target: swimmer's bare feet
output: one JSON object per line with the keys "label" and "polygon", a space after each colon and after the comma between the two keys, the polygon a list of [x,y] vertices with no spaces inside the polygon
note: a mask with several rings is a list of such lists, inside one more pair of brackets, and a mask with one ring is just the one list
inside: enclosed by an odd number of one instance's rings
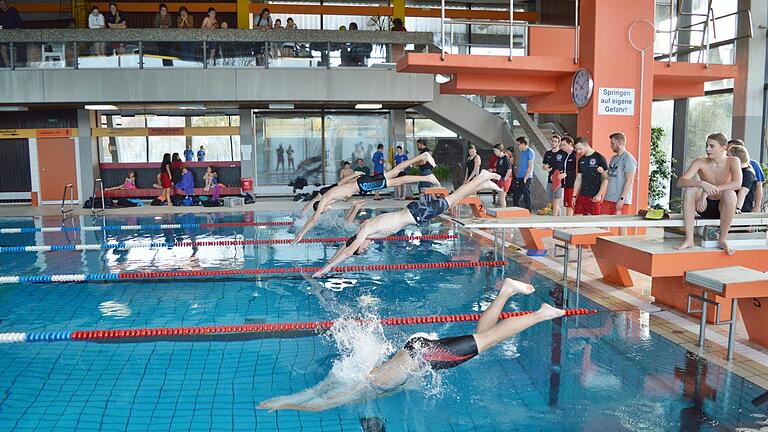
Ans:
{"label": "swimmer's bare feet", "polygon": [[517,294],[522,294],[527,295],[532,293],[536,290],[532,285],[516,280],[509,278],[505,278],[499,292],[500,295],[506,295],[511,296]]}
{"label": "swimmer's bare feet", "polygon": [[565,310],[555,308],[549,304],[543,303],[539,309],[536,313],[541,315],[546,319],[555,319],[561,317],[565,315]]}
{"label": "swimmer's bare feet", "polygon": [[675,248],[675,249],[680,250],[688,249],[694,247],[694,241],[692,240],[687,240],[686,238],[686,240]]}
{"label": "swimmer's bare feet", "polygon": [[490,172],[490,171],[483,169],[478,175],[478,177],[485,178],[491,180],[498,180],[502,177],[499,174]]}
{"label": "swimmer's bare feet", "polygon": [[730,256],[734,255],[735,251],[735,249],[729,245],[727,241],[722,240],[718,242],[718,247],[723,250]]}
{"label": "swimmer's bare feet", "polygon": [[480,185],[479,190],[489,189],[498,192],[503,192],[505,191],[494,182],[490,180],[486,180]]}

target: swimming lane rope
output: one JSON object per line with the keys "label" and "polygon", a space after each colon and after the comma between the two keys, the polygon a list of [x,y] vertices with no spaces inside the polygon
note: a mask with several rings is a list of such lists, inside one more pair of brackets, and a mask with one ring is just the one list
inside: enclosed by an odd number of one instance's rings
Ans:
{"label": "swimming lane rope", "polygon": [[[261,245],[290,244],[293,239],[261,239],[239,240],[213,240],[169,242],[119,242],[99,244],[68,244],[24,246],[0,246],[0,253],[25,252],[79,251],[86,251],[109,250],[113,249],[122,250],[137,248],[162,248],[185,247],[220,246]],[[391,236],[371,239],[375,241],[401,241],[454,239],[459,236],[453,234],[435,234],[433,235],[407,236]],[[326,238],[304,238],[299,243],[344,243],[348,237],[328,237]]]}
{"label": "swimming lane rope", "polygon": [[[40,275],[6,276],[0,276],[0,284],[23,283],[78,282],[121,281],[184,279],[200,277],[254,276],[258,275],[300,273],[305,272],[310,274],[318,271],[321,267],[288,267],[283,268],[228,269],[220,270],[199,270],[120,273]],[[496,267],[506,265],[506,261],[500,260],[493,261],[458,261],[435,263],[417,263],[349,266],[337,266],[330,270],[334,272],[355,272],[417,269],[457,268],[476,267]]]}
{"label": "swimming lane rope", "polygon": [[[100,341],[118,339],[155,339],[186,336],[241,334],[293,332],[298,331],[314,331],[319,332],[329,329],[334,325],[334,321],[321,321],[227,325],[162,328],[152,328],[62,331],[0,333],[0,343],[36,342],[75,341]],[[481,318],[481,314],[464,314],[381,318],[380,323],[387,326],[413,325],[477,321]],[[566,309],[565,316],[569,316],[595,314],[600,312],[591,308]],[[500,313],[499,320],[531,314],[535,311],[516,311]]]}
{"label": "swimming lane rope", "polygon": [[261,222],[255,221],[253,222],[238,222],[204,223],[159,224],[137,225],[114,225],[92,226],[71,226],[49,227],[27,227],[5,228],[0,229],[0,234],[36,233],[37,232],[60,232],[83,231],[125,231],[148,230],[181,229],[217,228],[232,227],[247,227],[254,226],[258,227],[277,226],[289,226],[293,225],[293,221],[265,221]]}

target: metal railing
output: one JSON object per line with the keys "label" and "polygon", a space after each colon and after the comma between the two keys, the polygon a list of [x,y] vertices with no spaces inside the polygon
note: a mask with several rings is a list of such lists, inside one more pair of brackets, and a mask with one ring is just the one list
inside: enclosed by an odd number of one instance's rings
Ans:
{"label": "metal railing", "polygon": [[175,67],[180,68],[206,69],[210,67],[296,67],[329,68],[339,66],[362,67],[397,61],[404,51],[425,51],[433,41],[432,33],[422,32],[350,31],[310,30],[274,30],[270,31],[225,29],[208,30],[110,29],[93,30],[73,29],[56,30],[9,30],[0,32],[0,42],[9,52],[8,63],[0,66],[11,69],[32,68],[124,68],[143,69]]}
{"label": "metal railing", "polygon": [[[573,57],[574,64],[578,64],[579,60],[579,0],[575,0],[575,20],[573,26],[559,25],[531,24],[526,21],[514,21],[514,0],[509,0],[509,20],[469,20],[447,19],[445,15],[446,9],[445,0],[441,0],[441,16],[440,31],[441,59],[445,59],[446,54],[449,54],[445,47],[450,46],[458,46],[453,43],[454,37],[454,33],[453,29],[455,25],[465,25],[470,26],[481,25],[485,26],[494,25],[509,27],[509,41],[508,45],[510,62],[514,57],[515,41],[515,28],[523,28],[523,42],[522,47],[525,51],[525,55],[528,55],[528,50],[529,30],[534,27],[551,28],[566,28],[575,30]],[[446,42],[446,26],[450,27],[450,39]],[[462,44],[459,46],[478,46],[471,44]]]}
{"label": "metal railing", "polygon": [[[669,66],[675,57],[698,53],[698,63],[704,62],[706,68],[710,63],[709,53],[711,49],[729,45],[740,39],[753,38],[753,22],[751,10],[743,9],[716,17],[709,1],[706,14],[684,12],[684,0],[679,0],[677,9],[674,8],[674,2],[670,1],[669,8],[669,30],[656,29],[656,34],[669,34],[669,53],[655,56],[654,61],[666,60]],[[712,27],[712,37],[717,38],[716,27],[719,20],[735,16],[737,21],[741,19],[740,15],[744,15],[748,32],[739,36],[739,27],[737,24],[735,37],[721,41],[711,42],[709,27]],[[702,32],[702,37],[700,44],[686,43],[678,43],[681,31],[689,33]],[[706,19],[687,25],[680,25],[681,16],[696,17],[703,17]],[[673,26],[673,18],[677,18],[675,23]]]}
{"label": "metal railing", "polygon": [[[61,202],[61,213],[66,217],[70,213],[74,212],[74,191],[73,184],[68,184],[64,186],[63,196]],[[67,210],[65,206],[66,205],[67,191],[69,190],[70,199],[69,202],[69,207]]]}

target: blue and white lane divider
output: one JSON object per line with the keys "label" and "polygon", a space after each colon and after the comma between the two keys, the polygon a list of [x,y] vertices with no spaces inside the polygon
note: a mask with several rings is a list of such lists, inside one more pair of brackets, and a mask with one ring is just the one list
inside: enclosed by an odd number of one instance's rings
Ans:
{"label": "blue and white lane divider", "polygon": [[215,228],[224,227],[240,227],[253,226],[257,227],[278,226],[288,226],[293,225],[292,221],[255,221],[251,222],[198,223],[166,224],[128,225],[81,226],[40,227],[0,228],[0,234],[17,234],[22,233],[55,232],[90,231],[125,231],[148,230],[185,229]]}
{"label": "blue and white lane divider", "polygon": [[49,331],[47,332],[32,332],[0,333],[0,343],[12,343],[37,342],[71,341],[71,331]]}

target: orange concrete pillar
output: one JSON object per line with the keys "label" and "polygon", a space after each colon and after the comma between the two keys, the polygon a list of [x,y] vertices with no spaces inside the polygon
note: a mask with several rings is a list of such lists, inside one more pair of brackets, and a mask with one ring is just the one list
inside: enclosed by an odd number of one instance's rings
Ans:
{"label": "orange concrete pillar", "polygon": [[[610,148],[609,134],[622,131],[627,137],[627,150],[638,160],[638,172],[633,189],[632,213],[636,213],[637,209],[647,207],[651,115],[653,82],[653,28],[655,5],[654,0],[617,1],[613,0],[582,0],[580,11],[580,66],[589,69],[594,79],[594,92],[588,105],[578,110],[577,123],[578,134],[587,137],[594,148],[609,160],[613,154]],[[633,115],[613,115],[599,112],[602,88],[607,89],[634,89]],[[639,48],[648,48],[642,63],[641,53],[633,47],[630,41],[630,28],[632,41]],[[644,64],[644,84],[641,95],[641,63]]]}

